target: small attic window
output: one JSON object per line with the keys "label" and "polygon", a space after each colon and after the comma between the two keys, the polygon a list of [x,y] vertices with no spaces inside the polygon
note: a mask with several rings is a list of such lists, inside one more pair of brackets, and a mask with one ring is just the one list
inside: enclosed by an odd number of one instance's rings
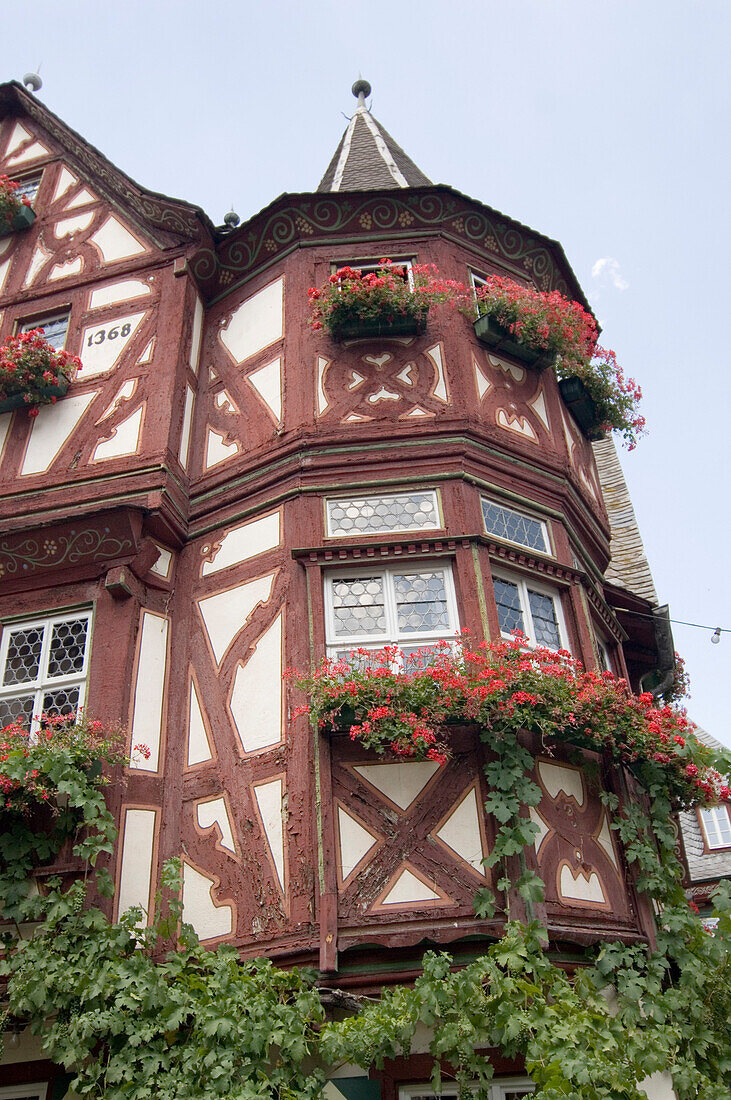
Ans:
{"label": "small attic window", "polygon": [[21,322],[19,332],[27,332],[34,329],[43,329],[46,342],[50,344],[57,350],[63,350],[69,325],[70,311],[42,316]]}
{"label": "small attic window", "polygon": [[41,174],[34,175],[15,180],[17,187],[14,193],[17,199],[27,198],[33,204],[34,204],[41,181]]}

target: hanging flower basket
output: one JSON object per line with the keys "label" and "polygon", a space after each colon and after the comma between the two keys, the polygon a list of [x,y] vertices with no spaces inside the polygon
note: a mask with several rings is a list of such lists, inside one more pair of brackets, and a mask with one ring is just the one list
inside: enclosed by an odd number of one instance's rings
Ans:
{"label": "hanging flower basket", "polygon": [[17,198],[16,193],[19,185],[8,177],[0,174],[0,238],[28,228],[32,225],[35,218],[35,214],[27,197]]}
{"label": "hanging flower basket", "polygon": [[597,406],[582,380],[576,376],[560,379],[559,388],[564,402],[576,421],[585,437],[590,440],[597,440],[604,437],[604,429],[598,413]]}
{"label": "hanging flower basket", "polygon": [[424,331],[428,313],[431,307],[448,302],[455,302],[466,289],[453,281],[440,279],[434,265],[412,265],[409,270],[384,258],[376,271],[363,271],[346,266],[333,273],[321,288],[311,287],[308,292],[311,309],[309,324],[315,330],[326,329],[334,340],[416,335]]}
{"label": "hanging flower basket", "polygon": [[516,339],[507,328],[500,324],[494,317],[484,314],[479,317],[474,323],[475,335],[480,342],[491,348],[496,352],[501,352],[518,360],[528,368],[538,371],[554,366],[556,361],[556,353],[539,348],[533,347]]}
{"label": "hanging flower basket", "polygon": [[0,412],[8,412],[18,408],[27,408],[29,417],[37,417],[40,405],[52,404],[65,395],[81,363],[80,359],[54,347],[43,339],[43,329],[36,329],[10,337],[5,345],[0,348]]}

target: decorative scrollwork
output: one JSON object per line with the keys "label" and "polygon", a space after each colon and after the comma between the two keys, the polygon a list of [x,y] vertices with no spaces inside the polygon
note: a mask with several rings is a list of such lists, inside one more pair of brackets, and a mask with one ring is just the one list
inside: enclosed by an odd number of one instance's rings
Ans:
{"label": "decorative scrollwork", "polygon": [[42,570],[54,569],[64,565],[71,565],[86,561],[92,562],[113,559],[133,553],[135,548],[131,538],[121,538],[112,533],[109,527],[99,528],[87,528],[80,531],[72,530],[67,534],[26,536],[18,539],[6,538],[0,541],[0,576],[11,577]]}

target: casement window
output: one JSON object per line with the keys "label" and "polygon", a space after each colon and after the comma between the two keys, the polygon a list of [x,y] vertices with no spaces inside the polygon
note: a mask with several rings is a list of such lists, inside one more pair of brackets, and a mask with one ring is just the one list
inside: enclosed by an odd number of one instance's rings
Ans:
{"label": "casement window", "polygon": [[25,177],[15,181],[18,185],[14,192],[15,198],[22,200],[25,196],[33,205],[41,182],[41,175]]}
{"label": "casement window", "polygon": [[328,537],[340,537],[380,533],[438,529],[442,527],[437,493],[434,489],[395,493],[384,493],[379,495],[330,499],[326,501],[327,533]]}
{"label": "casement window", "polygon": [[497,573],[492,576],[501,634],[505,638],[512,638],[515,631],[520,631],[526,636],[530,644],[555,650],[568,647],[566,631],[558,592],[540,583],[514,575]]}
{"label": "casement window", "polygon": [[38,728],[40,716],[66,714],[77,711],[84,703],[89,661],[92,611],[85,610],[4,625],[0,642],[0,727],[19,720],[29,724],[32,733]]}
{"label": "casement window", "polygon": [[441,562],[433,562],[375,568],[364,567],[325,575],[325,600],[328,652],[330,656],[342,657],[355,648],[377,649],[390,644],[399,645],[407,659],[417,651],[431,646],[440,641],[453,642],[459,628],[451,567]]}
{"label": "casement window", "polygon": [[613,672],[609,647],[605,640],[599,635],[595,633],[595,642],[599,667],[602,672]]}
{"label": "casement window", "polygon": [[48,1081],[40,1083],[32,1084],[21,1084],[12,1086],[0,1087],[0,1100],[45,1100],[48,1090]]}
{"label": "casement window", "polygon": [[[488,1092],[489,1100],[521,1100],[534,1094],[535,1087],[528,1078],[494,1081],[489,1088]],[[441,1090],[438,1094],[434,1092],[426,1085],[409,1085],[399,1088],[399,1100],[451,1100],[459,1095],[458,1089],[452,1085],[444,1083]]]}
{"label": "casement window", "polygon": [[484,524],[486,532],[505,540],[550,555],[551,549],[546,522],[484,497],[481,500]]}
{"label": "casement window", "polygon": [[58,350],[64,349],[69,323],[70,313],[66,312],[38,317],[22,323],[20,327],[21,333],[36,329],[43,329],[44,340]]}
{"label": "casement window", "polygon": [[707,846],[710,849],[717,849],[731,847],[731,815],[726,805],[721,805],[708,808],[699,809],[699,814]]}

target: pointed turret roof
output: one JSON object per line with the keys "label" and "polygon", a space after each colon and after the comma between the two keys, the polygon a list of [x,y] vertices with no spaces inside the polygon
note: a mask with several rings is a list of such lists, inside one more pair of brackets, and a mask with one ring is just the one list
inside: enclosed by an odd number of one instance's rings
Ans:
{"label": "pointed turret roof", "polygon": [[371,85],[365,80],[358,80],[351,89],[358,100],[358,106],[318,187],[317,192],[360,191],[429,186],[431,182],[372,115],[366,106],[365,99],[371,92]]}

